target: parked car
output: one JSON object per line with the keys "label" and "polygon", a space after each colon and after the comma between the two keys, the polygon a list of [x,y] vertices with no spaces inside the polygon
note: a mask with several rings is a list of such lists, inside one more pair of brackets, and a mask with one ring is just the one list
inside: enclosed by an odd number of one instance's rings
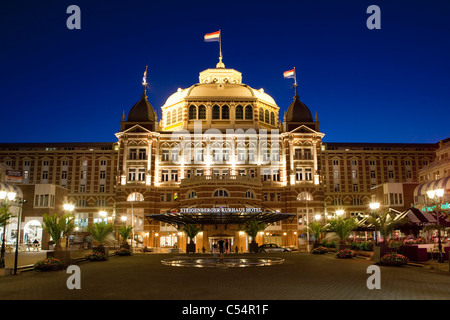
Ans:
{"label": "parked car", "polygon": [[258,247],[258,252],[263,252],[261,253],[270,252],[291,252],[292,250],[291,248],[281,247],[276,244],[264,244]]}

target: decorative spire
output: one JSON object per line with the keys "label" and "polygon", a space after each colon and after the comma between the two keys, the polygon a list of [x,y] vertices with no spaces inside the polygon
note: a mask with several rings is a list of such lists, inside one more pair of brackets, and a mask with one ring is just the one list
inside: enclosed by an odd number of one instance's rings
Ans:
{"label": "decorative spire", "polygon": [[125,112],[123,109],[122,120],[123,121],[125,121]]}
{"label": "decorative spire", "polygon": [[315,121],[318,122],[318,115],[316,110],[315,115]]}
{"label": "decorative spire", "polygon": [[144,90],[143,97],[147,97],[146,93],[147,87],[148,89],[147,76],[147,72],[148,66],[146,66],[146,69],[144,73],[142,85],[144,86]]}

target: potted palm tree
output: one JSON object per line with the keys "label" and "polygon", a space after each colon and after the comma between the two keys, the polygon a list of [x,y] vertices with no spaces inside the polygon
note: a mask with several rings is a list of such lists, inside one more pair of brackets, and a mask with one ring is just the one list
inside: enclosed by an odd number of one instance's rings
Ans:
{"label": "potted palm tree", "polygon": [[329,221],[327,228],[327,230],[331,231],[336,233],[339,239],[339,250],[350,249],[351,249],[351,245],[346,245],[346,241],[350,235],[352,231],[357,227],[356,222],[354,218],[344,219],[342,217],[338,217],[334,219]]}
{"label": "potted palm tree", "polygon": [[133,228],[132,226],[127,226],[123,225],[118,229],[118,233],[122,238],[122,243],[120,246],[120,248],[130,249],[128,248],[130,247],[127,241],[128,238]]}
{"label": "potted palm tree", "polygon": [[59,218],[58,218],[57,214],[50,215],[45,213],[43,216],[43,228],[50,236],[54,244],[54,248],[53,252],[49,252],[48,255],[60,260],[63,262],[64,266],[68,266],[71,262],[70,256],[70,252],[66,246],[66,250],[62,249],[61,242],[64,236],[68,236],[73,229],[73,219],[67,214],[65,214]]}
{"label": "potted palm tree", "polygon": [[196,245],[193,240],[196,236],[201,230],[201,227],[195,224],[187,224],[182,227],[182,231],[186,234],[189,239],[189,243],[186,244],[186,253],[195,253],[196,251]]}
{"label": "potted palm tree", "polygon": [[314,237],[314,243],[313,247],[316,248],[320,247],[320,243],[322,238],[325,231],[324,227],[320,222],[314,221],[307,225],[307,227],[309,231]]}
{"label": "potted palm tree", "polygon": [[88,232],[90,232],[93,239],[94,240],[98,243],[97,247],[93,247],[94,251],[100,252],[104,254],[107,258],[109,254],[109,248],[104,246],[105,241],[108,236],[114,229],[113,225],[105,222],[98,222],[100,223],[95,223],[91,226],[88,226]]}
{"label": "potted palm tree", "polygon": [[5,267],[5,258],[4,260],[5,252],[5,230],[6,226],[9,222],[9,221],[12,216],[12,215],[9,210],[9,209],[11,205],[9,204],[5,204],[0,207],[0,227],[2,230],[2,235],[3,233],[2,240],[1,250],[0,267],[0,275],[3,275],[10,274],[11,270],[12,269],[6,268]]}
{"label": "potted palm tree", "polygon": [[258,251],[258,244],[256,241],[256,237],[259,232],[264,230],[266,228],[266,224],[255,220],[251,220],[246,223],[242,226],[241,225],[241,230],[247,233],[247,235],[251,237],[251,242],[249,245],[249,252],[252,253],[257,253]]}
{"label": "potted palm tree", "polygon": [[379,232],[384,242],[378,243],[378,239],[376,239],[376,243],[374,247],[374,263],[381,263],[381,258],[385,255],[389,253],[389,241],[391,233],[398,227],[403,224],[407,222],[407,219],[395,219],[395,214],[388,212],[390,211],[380,212],[374,212],[376,211],[370,213],[368,218],[366,221],[367,224],[373,226],[376,232]]}

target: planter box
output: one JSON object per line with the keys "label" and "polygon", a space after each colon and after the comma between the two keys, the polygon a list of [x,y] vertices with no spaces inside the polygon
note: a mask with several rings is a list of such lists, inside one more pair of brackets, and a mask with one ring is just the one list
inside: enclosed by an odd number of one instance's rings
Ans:
{"label": "planter box", "polygon": [[194,243],[190,243],[186,244],[186,253],[196,253],[196,244]]}
{"label": "planter box", "polygon": [[252,253],[258,253],[258,243],[254,243],[252,242],[250,243],[249,244],[249,252]]}
{"label": "planter box", "polygon": [[57,251],[48,251],[47,253],[47,257],[52,257],[61,260],[62,264],[63,262],[64,267],[67,267],[72,264],[71,254],[70,250],[59,250]]}
{"label": "planter box", "polygon": [[106,257],[109,257],[109,247],[101,246],[97,246],[99,247],[93,247],[93,251],[101,252],[101,253],[105,254]]}

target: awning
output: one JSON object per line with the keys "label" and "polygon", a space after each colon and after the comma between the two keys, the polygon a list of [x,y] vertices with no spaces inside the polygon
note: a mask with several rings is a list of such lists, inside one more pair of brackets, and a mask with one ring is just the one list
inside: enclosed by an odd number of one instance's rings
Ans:
{"label": "awning", "polygon": [[23,193],[21,189],[17,186],[16,185],[4,182],[0,182],[0,191],[6,191],[7,193],[12,192],[16,193],[16,198],[23,199]]}
{"label": "awning", "polygon": [[267,224],[296,217],[296,214],[292,214],[275,212],[265,212],[245,213],[243,214],[237,213],[183,213],[175,212],[177,213],[167,213],[146,215],[146,217],[149,222],[154,221],[158,221],[174,225],[183,225],[190,224],[205,225],[228,224],[236,224],[240,225],[253,220],[259,221]]}
{"label": "awning", "polygon": [[416,187],[414,191],[414,197],[421,196],[421,195],[425,196],[427,191],[429,190],[433,190],[440,189],[449,190],[450,188],[450,176],[447,177],[435,180],[431,182],[421,184]]}
{"label": "awning", "polygon": [[411,208],[406,211],[406,216],[411,222],[411,223],[419,226],[436,225],[439,217],[439,224],[446,227],[450,227],[450,220],[448,216],[441,212],[433,211],[435,212],[423,212],[416,208]]}

